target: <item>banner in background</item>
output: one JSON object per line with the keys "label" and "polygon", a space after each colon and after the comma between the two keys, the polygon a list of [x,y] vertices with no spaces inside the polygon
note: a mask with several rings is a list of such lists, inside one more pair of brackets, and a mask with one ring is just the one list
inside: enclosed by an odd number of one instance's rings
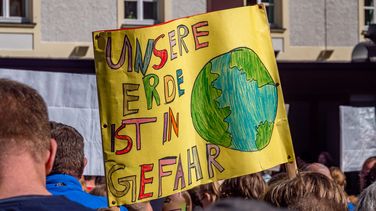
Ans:
{"label": "banner in background", "polygon": [[169,195],[205,183],[261,171],[279,164],[295,160],[274,53],[272,46],[265,10],[262,6],[253,6],[221,11],[179,19],[167,23],[145,28],[101,31],[94,32],[93,37],[99,99],[101,126],[109,202],[111,206],[145,201]]}
{"label": "banner in background", "polygon": [[41,95],[45,101],[48,107],[49,119],[53,121],[59,122],[75,127],[83,136],[85,141],[84,150],[87,161],[84,171],[84,175],[104,175],[103,157],[100,130],[97,91],[96,79],[95,75],[53,72],[29,70],[9,69],[4,69],[0,68],[0,78],[6,78],[18,81],[26,84],[37,90]]}
{"label": "banner in background", "polygon": [[346,172],[355,171],[360,171],[362,167],[364,161],[368,158],[376,155],[376,128],[375,107],[362,107],[340,106],[340,125],[341,129],[340,156],[340,163],[342,171]]}

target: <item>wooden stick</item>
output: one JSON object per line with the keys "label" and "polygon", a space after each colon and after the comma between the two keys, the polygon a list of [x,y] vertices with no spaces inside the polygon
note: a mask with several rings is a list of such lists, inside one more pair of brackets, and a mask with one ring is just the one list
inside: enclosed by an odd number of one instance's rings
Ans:
{"label": "wooden stick", "polygon": [[290,179],[296,177],[296,176],[298,172],[296,161],[295,159],[294,161],[287,163],[284,164],[287,172],[288,176]]}

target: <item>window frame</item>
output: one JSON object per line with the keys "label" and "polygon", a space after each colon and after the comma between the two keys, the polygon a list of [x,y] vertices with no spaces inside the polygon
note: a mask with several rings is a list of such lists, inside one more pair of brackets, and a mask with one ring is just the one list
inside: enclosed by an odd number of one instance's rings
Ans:
{"label": "window frame", "polygon": [[[376,4],[375,0],[371,0],[373,1],[373,6],[367,6],[365,5],[365,1],[363,1],[363,15],[364,20],[362,24],[363,24],[365,30],[367,30],[369,25],[370,24],[375,24],[376,22]],[[366,10],[373,10],[373,22],[372,22],[368,24],[366,24],[366,17],[365,19],[366,14]]]}
{"label": "window frame", "polygon": [[[123,24],[128,25],[151,25],[156,24],[158,19],[146,19],[142,18],[144,17],[143,4],[145,2],[154,2],[156,3],[157,17],[158,18],[158,1],[156,0],[124,0],[124,13],[123,18],[124,16],[123,23]],[[126,1],[131,2],[137,2],[137,19],[129,19],[124,17],[125,15],[125,3]]]}
{"label": "window frame", "polygon": [[[268,7],[273,7],[273,17],[272,22],[269,22],[269,14],[267,14],[268,21],[271,29],[276,30],[283,30],[284,32],[283,23],[283,5],[282,1],[277,0],[273,0],[273,2],[272,3],[267,0],[253,0],[255,1],[250,0],[246,0],[246,4],[244,5],[248,5],[253,2],[257,2],[257,4],[264,4],[265,6],[266,12],[268,12]],[[269,2],[264,2],[264,1],[268,1]]]}
{"label": "window frame", "polygon": [[270,0],[260,0],[260,3],[263,3],[265,5],[266,11],[268,11],[268,7],[272,7],[273,9],[273,15],[272,22],[270,22],[269,18],[269,14],[267,14],[269,23],[271,27],[276,27],[277,25],[276,20],[277,16],[276,11],[276,5],[274,1],[275,0],[272,0],[274,2],[269,2]]}
{"label": "window frame", "polygon": [[30,23],[30,12],[31,4],[30,0],[23,0],[24,5],[25,9],[25,17],[17,16],[10,16],[10,0],[2,0],[3,8],[3,16],[0,16],[0,23]]}

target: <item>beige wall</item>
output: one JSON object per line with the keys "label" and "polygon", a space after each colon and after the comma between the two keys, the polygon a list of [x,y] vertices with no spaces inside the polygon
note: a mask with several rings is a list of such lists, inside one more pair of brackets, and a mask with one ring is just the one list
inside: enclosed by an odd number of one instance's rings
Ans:
{"label": "beige wall", "polygon": [[[280,51],[277,56],[277,60],[285,60],[289,61],[293,60],[308,61],[313,61],[322,59],[330,61],[350,61],[353,46],[360,41],[359,25],[358,4],[353,2],[348,5],[342,5],[338,11],[333,12],[336,7],[334,6],[340,3],[336,0],[328,0],[326,5],[330,5],[327,14],[329,16],[335,14],[327,23],[331,29],[327,30],[327,44],[325,47],[325,30],[324,17],[319,17],[324,14],[324,13],[314,8],[306,8],[305,0],[285,0],[280,1],[282,8],[282,26],[285,30],[272,30],[272,37],[283,39],[283,51]],[[349,32],[344,32],[339,20],[346,22],[348,30],[352,30]],[[346,12],[347,10],[351,10],[354,15],[343,17],[344,7]],[[320,1],[308,1],[312,4],[319,4],[317,5],[310,5],[320,7],[321,4]],[[309,15],[305,9],[315,13],[315,15]],[[334,25],[340,25],[338,29],[333,29]],[[337,35],[338,34],[332,30],[336,30],[340,33],[345,33]],[[298,2],[305,6],[299,6]],[[350,22],[345,18],[353,20]],[[342,3],[347,2],[349,1],[341,1]],[[321,22],[318,24],[313,22]]]}
{"label": "beige wall", "polygon": [[[351,18],[358,24],[351,23],[351,40],[342,37],[340,42],[336,41],[334,36],[329,38],[333,41],[327,42],[326,49],[321,41],[313,43],[308,42],[302,45],[295,41],[296,35],[296,25],[301,24],[308,24],[304,21],[311,17],[299,18],[302,20],[294,20],[297,19],[293,10],[299,9],[298,5],[292,6],[291,5],[310,0],[278,0],[276,1],[282,8],[280,12],[281,18],[278,24],[281,29],[276,30],[272,29],[272,35],[281,50],[277,56],[277,60],[317,60],[319,56],[325,49],[333,52],[328,59],[330,61],[350,61],[353,47],[358,40],[363,40],[360,34],[363,29],[361,25],[364,21],[363,17],[364,15],[362,6],[365,0],[357,0],[358,8],[353,8],[355,5],[341,5],[347,10],[354,9],[355,16],[345,18]],[[93,58],[93,52],[92,48],[91,37],[80,34],[76,36],[58,37],[53,29],[61,30],[64,34],[64,27],[58,27],[59,22],[53,22],[52,26],[43,26],[43,24],[51,24],[49,21],[42,20],[46,15],[41,14],[46,14],[48,19],[57,14],[48,14],[49,10],[41,3],[45,4],[50,0],[32,0],[33,13],[32,17],[34,25],[19,25],[8,27],[0,24],[0,35],[4,33],[8,35],[17,34],[26,34],[32,36],[32,50],[22,50],[0,49],[0,57],[27,57],[60,58]],[[198,6],[203,7],[205,4],[203,0],[196,0],[191,2],[187,0],[179,0],[182,5],[190,3],[191,7],[182,7],[181,12],[172,0],[159,0],[160,9],[160,21],[165,21],[180,17],[181,14],[188,15],[193,15],[204,11],[206,8],[197,9]],[[98,29],[109,28],[117,28],[121,27],[123,20],[124,8],[124,4],[122,0],[112,0],[113,6],[118,8],[106,7],[108,12],[115,13],[107,17],[105,23],[95,24],[84,24],[79,26],[84,30],[90,31]],[[326,0],[333,3],[332,8],[339,2],[347,2],[349,1],[330,0]],[[97,0],[98,8],[105,1]],[[343,16],[343,12],[338,12],[337,16]],[[76,9],[72,11],[77,13],[81,11]],[[61,4],[67,1],[60,1]],[[332,22],[339,25],[340,23]],[[55,0],[49,3],[57,1]]]}
{"label": "beige wall", "polygon": [[[33,38],[32,43],[33,48],[30,50],[20,50],[4,49],[0,49],[0,57],[32,57],[55,58],[64,58],[75,57],[74,51],[78,46],[82,46],[87,53],[81,58],[93,58],[93,55],[90,41],[85,41],[81,42],[75,41],[68,41],[64,42],[58,41],[43,41],[42,36],[42,28],[41,4],[41,0],[32,0],[32,11],[33,9],[31,20],[32,18],[33,25],[27,24],[26,25],[20,24],[16,24],[9,26],[7,26],[4,24],[0,26],[0,34],[31,34]],[[6,42],[4,39],[0,42]],[[64,31],[60,32],[64,34]]]}

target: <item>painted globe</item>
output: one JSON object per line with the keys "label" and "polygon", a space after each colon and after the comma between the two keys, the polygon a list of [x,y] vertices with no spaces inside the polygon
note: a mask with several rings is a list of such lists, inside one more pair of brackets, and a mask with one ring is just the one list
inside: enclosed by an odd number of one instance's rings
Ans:
{"label": "painted globe", "polygon": [[192,92],[191,101],[191,116],[195,129],[202,138],[208,142],[228,148],[241,151],[257,151],[262,149],[268,145],[271,139],[276,116],[278,99],[277,86],[257,54],[251,49],[242,47],[234,49],[224,54],[218,56],[212,59],[203,67],[195,81]]}

